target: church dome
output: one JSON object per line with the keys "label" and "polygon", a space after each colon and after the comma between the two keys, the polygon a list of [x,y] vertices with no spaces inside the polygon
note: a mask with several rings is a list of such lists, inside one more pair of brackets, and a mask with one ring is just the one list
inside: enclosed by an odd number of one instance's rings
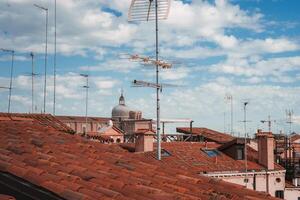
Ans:
{"label": "church dome", "polygon": [[119,99],[119,105],[115,106],[112,110],[112,118],[115,119],[128,119],[129,117],[130,110],[125,104],[125,99],[123,95],[123,93],[122,93]]}

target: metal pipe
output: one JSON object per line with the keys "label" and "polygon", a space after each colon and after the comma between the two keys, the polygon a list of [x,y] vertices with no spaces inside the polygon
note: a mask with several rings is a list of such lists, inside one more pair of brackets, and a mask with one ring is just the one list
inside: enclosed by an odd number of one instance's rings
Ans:
{"label": "metal pipe", "polygon": [[234,136],[233,125],[233,97],[231,94],[231,135]]}
{"label": "metal pipe", "polygon": [[[156,89],[157,99],[157,159],[160,160],[161,160],[161,143],[160,126],[160,98],[159,94],[160,90],[159,88]],[[158,0],[155,0],[155,22],[156,40],[156,83],[158,86],[159,82],[159,67],[158,62],[159,60],[158,55],[159,57],[158,40]]]}
{"label": "metal pipe", "polygon": [[[247,121],[246,114],[246,107],[248,103],[249,102],[244,102],[244,133],[245,131],[244,135],[245,133],[244,138],[244,151],[245,167],[245,172],[246,176],[245,179],[247,179],[247,174],[248,168],[247,164],[248,166],[247,159],[247,132],[246,125]],[[247,180],[246,182],[246,188],[247,186]]]}
{"label": "metal pipe", "polygon": [[54,18],[54,25],[55,23],[54,30],[54,94],[53,99],[54,97],[53,102],[53,114],[55,117],[56,111],[56,46],[57,48],[56,43],[57,42],[56,39],[57,33],[56,28],[56,24],[57,20],[56,16],[57,16],[56,4],[56,0],[55,1],[55,6],[54,11],[55,9],[54,13],[55,11]]}
{"label": "metal pipe", "polygon": [[32,63],[32,74],[31,72],[32,80],[32,109],[31,110],[33,114],[34,112],[34,75],[35,77],[34,68],[34,55],[31,51],[30,57],[31,56],[32,61],[31,65]]}
{"label": "metal pipe", "polygon": [[47,80],[47,49],[48,33],[48,9],[46,9],[46,38],[45,53],[45,72],[44,77],[45,75],[44,82],[44,115],[46,112],[46,96]]}
{"label": "metal pipe", "polygon": [[11,66],[10,76],[10,80],[9,93],[9,98],[8,109],[8,113],[10,113],[11,103],[11,99],[12,89],[13,79],[12,81],[13,77],[14,63],[14,50],[11,51],[12,55]]}
{"label": "metal pipe", "polygon": [[86,114],[85,112],[86,116],[85,115],[86,120],[85,118],[86,124],[86,131],[85,135],[87,136],[88,122],[88,96],[89,82],[88,77],[87,75],[86,82]]}

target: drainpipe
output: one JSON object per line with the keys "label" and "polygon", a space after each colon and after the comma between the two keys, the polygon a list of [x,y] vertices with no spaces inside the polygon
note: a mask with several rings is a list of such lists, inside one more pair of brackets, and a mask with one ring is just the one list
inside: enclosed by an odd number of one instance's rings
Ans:
{"label": "drainpipe", "polygon": [[269,195],[269,175],[267,170],[266,173],[266,191]]}
{"label": "drainpipe", "polygon": [[256,190],[256,174],[254,172],[253,179],[253,190],[257,191]]}
{"label": "drainpipe", "polygon": [[192,125],[194,121],[192,119],[190,122],[190,136],[192,140],[192,128],[193,126]]}

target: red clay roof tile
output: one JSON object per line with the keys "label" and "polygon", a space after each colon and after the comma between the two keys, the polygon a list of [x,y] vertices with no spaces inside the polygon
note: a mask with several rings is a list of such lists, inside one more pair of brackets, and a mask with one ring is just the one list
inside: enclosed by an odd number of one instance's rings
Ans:
{"label": "red clay roof tile", "polygon": [[[29,121],[0,121],[0,167],[1,171],[7,172],[46,188],[60,196],[69,199],[193,199],[209,199],[213,198],[224,199],[241,199],[248,195],[248,198],[273,199],[264,193],[259,193],[242,188],[236,189],[233,185],[222,181],[213,183],[210,178],[197,174],[197,165],[204,156],[200,150],[201,144],[183,143],[163,144],[164,148],[171,152],[172,156],[165,158],[160,162],[154,159],[155,155],[151,152],[138,154],[129,152],[118,145],[108,145],[92,142],[80,137],[67,134],[58,130],[51,122],[53,118],[49,116],[47,123],[33,123]],[[207,171],[215,168],[209,165],[215,160],[205,158]],[[218,159],[218,163],[226,163],[228,158],[222,155]],[[43,143],[40,147],[34,144],[33,140],[38,140]],[[212,147],[218,146],[213,143],[206,144]],[[34,120],[45,117],[36,115]]]}
{"label": "red clay roof tile", "polygon": [[[195,135],[200,135],[204,137],[206,139],[204,140],[220,143],[218,144],[223,144],[228,142],[236,138],[228,134],[223,133],[213,130],[206,128],[193,127],[192,130],[192,134]],[[177,127],[176,129],[178,133],[190,134],[190,127]]]}

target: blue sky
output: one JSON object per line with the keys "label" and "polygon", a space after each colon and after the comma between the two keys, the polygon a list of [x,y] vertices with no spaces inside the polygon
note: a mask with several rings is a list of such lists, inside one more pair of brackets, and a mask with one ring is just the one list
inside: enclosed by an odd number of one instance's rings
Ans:
{"label": "blue sky", "polygon": [[[258,127],[267,130],[267,126],[259,121],[271,116],[275,121],[272,128],[274,132],[288,131],[285,110],[290,109],[294,110],[293,121],[293,130],[300,133],[300,92],[300,9],[300,2],[296,0],[253,0],[181,1],[172,1],[169,19],[160,22],[160,54],[162,58],[176,63],[171,70],[161,70],[161,82],[183,85],[185,87],[165,89],[162,94],[162,118],[192,118],[197,126],[202,126],[223,131],[229,131],[230,104],[224,100],[225,95],[232,94],[234,109],[234,129],[236,133],[243,132],[241,121],[243,116],[242,103],[245,99],[250,101],[248,108],[249,127],[248,131],[251,135]],[[112,107],[117,104],[121,88],[125,91],[126,104],[134,109],[143,111],[144,117],[155,118],[155,93],[153,89],[131,88],[131,81],[135,79],[150,81],[154,81],[154,69],[122,58],[125,53],[154,56],[154,23],[128,23],[127,15],[130,0],[88,0],[84,1],[66,0],[58,1],[57,8],[58,19],[57,24],[57,47],[58,51],[57,64],[57,114],[72,115],[84,115],[85,103],[83,86],[85,81],[78,75],[89,69],[91,88],[90,87],[89,115],[110,117]],[[54,1],[46,0],[2,0],[0,4],[0,48],[16,49],[16,58],[13,85],[12,112],[29,112],[31,108],[31,79],[28,75],[31,71],[31,62],[29,54],[32,50],[36,56],[35,65],[37,74],[35,89],[35,103],[38,113],[42,108],[43,97],[44,41],[44,14],[32,5],[36,3],[49,8],[49,45],[47,91],[47,112],[51,113],[53,104],[53,79]],[[0,52],[0,86],[8,86],[10,58],[7,53]],[[7,111],[7,91],[0,89],[0,111]]]}

